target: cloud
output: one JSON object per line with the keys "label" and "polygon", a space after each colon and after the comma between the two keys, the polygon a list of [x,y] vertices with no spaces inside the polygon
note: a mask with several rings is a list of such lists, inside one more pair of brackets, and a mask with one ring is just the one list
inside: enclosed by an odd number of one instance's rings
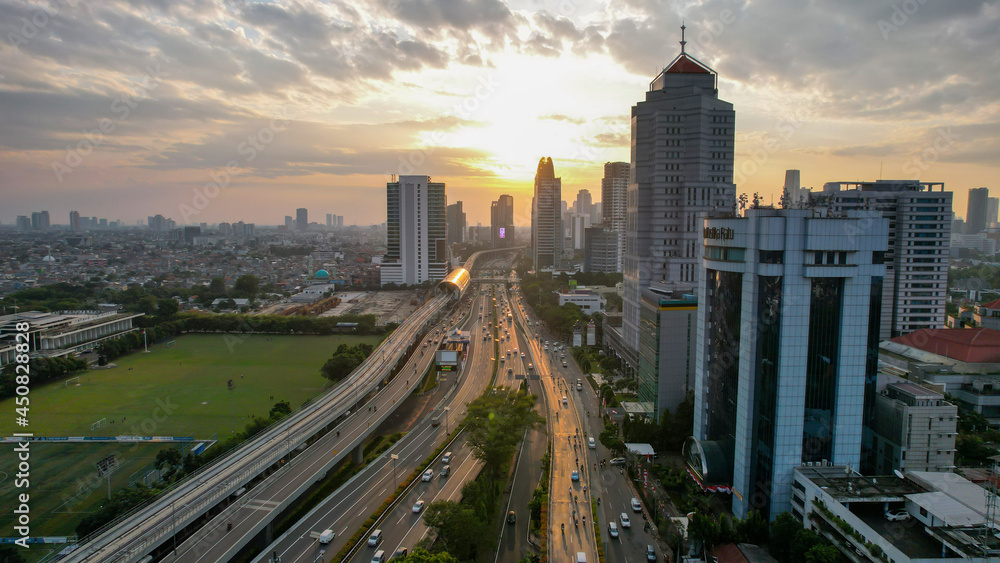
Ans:
{"label": "cloud", "polygon": [[581,124],[586,123],[586,119],[582,118],[571,117],[563,114],[551,114],[547,115],[539,116],[539,119],[547,120],[560,121],[571,123],[577,125]]}

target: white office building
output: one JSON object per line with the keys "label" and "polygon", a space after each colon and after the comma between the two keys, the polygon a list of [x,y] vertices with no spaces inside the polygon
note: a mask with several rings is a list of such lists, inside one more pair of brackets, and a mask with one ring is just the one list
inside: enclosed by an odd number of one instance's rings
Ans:
{"label": "white office building", "polygon": [[881,339],[891,338],[925,328],[941,328],[944,324],[951,236],[952,193],[944,191],[944,184],[909,180],[878,180],[874,182],[829,182],[825,184],[823,196],[832,212],[837,213],[852,209],[869,209],[881,211],[889,223],[889,247],[884,257],[886,273],[883,289],[880,334]]}
{"label": "white office building", "polygon": [[885,266],[872,259],[887,248],[888,222],[876,212],[850,211],[843,217],[818,217],[810,210],[750,209],[745,218],[707,219],[703,222],[703,270],[699,287],[695,379],[694,437],[685,444],[686,462],[703,486],[732,492],[732,512],[741,519],[754,509],[770,517],[789,509],[793,469],[803,463],[827,461],[857,467],[861,458],[864,411],[867,395],[874,402],[878,350],[877,321]]}
{"label": "white office building", "polygon": [[387,183],[387,250],[381,266],[381,284],[413,285],[429,281],[439,281],[447,275],[448,269],[446,230],[446,195],[444,183],[432,183],[430,176],[399,176],[398,181]]}
{"label": "white office building", "polygon": [[683,287],[693,288],[698,282],[701,218],[717,212],[733,212],[735,204],[735,187],[733,180],[735,114],[732,104],[718,98],[718,78],[716,72],[684,52],[685,42],[682,35],[681,52],[650,84],[644,100],[633,106],[631,114],[631,170],[627,201],[626,248],[624,258],[623,335],[625,343],[634,350],[638,350],[642,290],[648,287],[668,291]]}

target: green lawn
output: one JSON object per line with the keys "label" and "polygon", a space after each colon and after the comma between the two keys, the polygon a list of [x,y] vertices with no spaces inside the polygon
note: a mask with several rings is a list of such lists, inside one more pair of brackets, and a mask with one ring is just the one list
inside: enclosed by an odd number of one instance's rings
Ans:
{"label": "green lawn", "polygon": [[[318,371],[339,344],[379,343],[379,336],[267,336],[187,335],[177,339],[173,347],[157,346],[148,353],[139,352],[117,359],[115,368],[88,371],[80,375],[79,384],[66,387],[59,383],[31,390],[30,430],[37,436],[111,436],[130,434],[207,438],[217,432],[221,438],[231,432],[234,411],[237,431],[254,415],[266,417],[274,402],[285,399],[295,408],[321,392],[329,383]],[[17,431],[13,416],[0,417],[0,434],[8,436]],[[0,412],[14,413],[13,399],[0,401]],[[106,417],[108,425],[91,431],[92,423]],[[232,394],[226,389],[229,378],[235,383]]]}
{"label": "green lawn", "polygon": [[[0,417],[0,434],[8,436],[17,431],[31,431],[37,436],[112,436],[131,434],[208,438],[217,433],[221,439],[229,435],[232,425],[230,396],[225,383],[231,378],[236,386],[232,394],[237,430],[241,430],[251,415],[266,417],[274,401],[287,400],[295,409],[329,385],[318,370],[339,344],[379,343],[379,336],[263,336],[183,335],[170,349],[163,345],[117,359],[115,368],[89,371],[80,375],[80,384],[64,387],[61,382],[30,390],[30,427],[15,430],[13,398],[0,401],[0,411],[10,415]],[[81,518],[98,507],[107,494],[107,481],[96,481],[95,462],[113,453],[122,465],[112,478],[112,490],[126,484],[130,475],[153,461],[157,451],[169,444],[33,444],[31,448],[32,475],[31,484],[32,535],[70,535]],[[16,461],[10,444],[0,455],[0,506],[14,506],[15,493],[25,491],[13,487],[12,475]],[[9,510],[0,515],[0,526],[10,531],[13,522]],[[102,417],[110,421],[102,428],[91,430],[91,424]]]}

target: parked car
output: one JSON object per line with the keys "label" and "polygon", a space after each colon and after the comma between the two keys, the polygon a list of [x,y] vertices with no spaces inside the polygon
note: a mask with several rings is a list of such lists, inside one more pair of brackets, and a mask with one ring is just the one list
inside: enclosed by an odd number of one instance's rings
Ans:
{"label": "parked car", "polygon": [[885,518],[890,521],[904,521],[910,518],[910,514],[904,509],[897,509],[899,510],[887,511],[885,513]]}

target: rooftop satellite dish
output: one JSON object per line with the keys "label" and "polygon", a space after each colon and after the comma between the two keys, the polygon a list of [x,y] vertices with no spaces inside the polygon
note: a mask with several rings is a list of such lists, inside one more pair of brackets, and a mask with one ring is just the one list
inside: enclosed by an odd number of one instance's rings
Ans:
{"label": "rooftop satellite dish", "polygon": [[897,477],[901,479],[905,479],[905,477],[902,471],[896,469],[895,468],[894,473]]}

